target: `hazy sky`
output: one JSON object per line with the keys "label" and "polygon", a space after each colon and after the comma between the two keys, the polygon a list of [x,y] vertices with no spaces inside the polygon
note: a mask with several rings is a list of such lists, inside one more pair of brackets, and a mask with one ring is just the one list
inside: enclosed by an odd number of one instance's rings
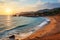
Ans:
{"label": "hazy sky", "polygon": [[0,0],[0,14],[6,14],[3,12],[9,9],[13,11],[14,13],[18,12],[27,11],[34,11],[39,9],[43,9],[47,7],[41,6],[43,7],[37,7],[46,3],[60,3],[60,0]]}

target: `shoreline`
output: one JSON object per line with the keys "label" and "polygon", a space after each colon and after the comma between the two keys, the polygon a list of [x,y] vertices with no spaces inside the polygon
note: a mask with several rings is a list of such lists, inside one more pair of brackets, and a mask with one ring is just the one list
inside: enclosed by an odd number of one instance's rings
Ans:
{"label": "shoreline", "polygon": [[[11,36],[12,35],[12,33],[14,33],[14,31],[9,31],[8,29],[7,31],[6,30],[7,34],[5,32],[6,36],[8,38],[8,34],[10,34],[9,36]],[[45,22],[50,20],[47,20],[45,17],[46,21],[43,22],[41,25],[38,25],[39,26],[45,25],[47,22]],[[13,32],[10,34],[10,32]],[[39,29],[39,28],[38,28]],[[8,32],[7,31],[8,31]]]}
{"label": "shoreline", "polygon": [[[18,35],[16,35],[16,39],[19,39],[19,40],[38,40],[39,38],[40,40],[45,40],[46,39],[48,40],[49,38],[54,40],[52,37],[54,37],[56,33],[57,35],[60,35],[60,34],[58,34],[60,30],[59,29],[60,29],[60,27],[59,28],[56,28],[57,26],[60,26],[59,23],[60,23],[60,21],[59,19],[58,16],[50,16],[46,18],[49,18],[51,21],[50,24],[46,25],[44,28],[42,28],[42,30],[39,29],[39,30],[36,31],[37,31],[28,37],[24,39],[20,39],[20,37],[18,37]],[[59,16],[60,17],[60,16]],[[52,36],[52,37],[51,36]]]}
{"label": "shoreline", "polygon": [[[51,20],[51,23],[47,25],[45,28],[43,28],[43,30],[39,30],[36,33],[32,34],[32,35],[25,39],[24,40],[35,40],[36,39],[38,40],[38,39],[41,39],[41,40],[44,39],[45,37],[47,37],[47,36],[51,36],[57,33],[57,31],[59,32],[58,29],[56,29],[57,23],[59,24],[57,21],[59,20],[58,16],[51,16],[51,17],[48,17]],[[56,20],[55,18],[57,18]],[[41,35],[41,34],[43,34]],[[59,17],[60,17],[60,16]],[[58,20],[57,19],[58,19]],[[48,39],[48,38],[47,39]]]}

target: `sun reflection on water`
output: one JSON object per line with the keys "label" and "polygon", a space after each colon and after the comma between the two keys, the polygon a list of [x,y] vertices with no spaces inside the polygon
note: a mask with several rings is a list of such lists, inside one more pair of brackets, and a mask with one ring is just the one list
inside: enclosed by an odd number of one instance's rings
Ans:
{"label": "sun reflection on water", "polygon": [[7,30],[8,29],[10,29],[12,25],[12,21],[11,16],[7,16],[6,21]]}
{"label": "sun reflection on water", "polygon": [[11,17],[9,15],[7,18],[7,26],[11,26]]}

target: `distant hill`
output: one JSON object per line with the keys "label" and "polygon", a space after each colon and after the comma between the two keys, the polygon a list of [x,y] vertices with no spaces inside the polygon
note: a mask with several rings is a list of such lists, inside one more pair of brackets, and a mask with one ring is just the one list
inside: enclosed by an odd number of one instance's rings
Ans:
{"label": "distant hill", "polygon": [[[51,16],[56,15],[60,15],[60,8],[52,8],[54,9],[50,9],[38,10],[35,12],[23,12],[17,14],[20,16],[31,16],[29,17],[36,16]],[[15,14],[15,16],[16,16],[16,15]]]}
{"label": "distant hill", "polygon": [[56,8],[60,7],[60,3],[47,3],[43,5],[46,6],[48,8]]}

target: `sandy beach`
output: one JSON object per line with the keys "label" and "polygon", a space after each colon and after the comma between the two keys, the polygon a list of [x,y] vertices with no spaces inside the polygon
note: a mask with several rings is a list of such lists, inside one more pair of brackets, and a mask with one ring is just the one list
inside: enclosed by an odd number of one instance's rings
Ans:
{"label": "sandy beach", "polygon": [[51,20],[50,24],[49,24],[45,27],[41,29],[43,30],[38,30],[38,31],[27,38],[23,40],[58,40],[59,39],[60,40],[59,36],[60,38],[60,16],[58,14],[57,16],[53,16],[47,17]]}

